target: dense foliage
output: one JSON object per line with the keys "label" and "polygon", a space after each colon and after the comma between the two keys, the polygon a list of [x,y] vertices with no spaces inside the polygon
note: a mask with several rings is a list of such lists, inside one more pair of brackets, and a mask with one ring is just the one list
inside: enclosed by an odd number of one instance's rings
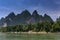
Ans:
{"label": "dense foliage", "polygon": [[25,25],[19,25],[13,26],[3,27],[0,29],[2,33],[3,32],[30,32],[28,31],[37,32],[42,32],[40,31],[45,32],[43,31],[48,32],[60,32],[60,22],[54,22],[56,23],[52,22],[41,22],[43,23],[39,23],[31,24],[32,23]]}

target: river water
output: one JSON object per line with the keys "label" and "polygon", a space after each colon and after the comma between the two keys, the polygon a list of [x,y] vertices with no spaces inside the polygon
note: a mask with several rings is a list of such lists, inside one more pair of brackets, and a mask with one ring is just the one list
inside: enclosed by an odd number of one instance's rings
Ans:
{"label": "river water", "polygon": [[0,33],[0,40],[60,40],[60,34],[18,34],[6,33]]}

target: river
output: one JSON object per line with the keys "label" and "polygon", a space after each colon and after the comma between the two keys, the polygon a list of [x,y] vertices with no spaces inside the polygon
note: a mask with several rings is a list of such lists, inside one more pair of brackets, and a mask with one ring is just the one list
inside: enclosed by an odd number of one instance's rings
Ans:
{"label": "river", "polygon": [[55,33],[51,34],[19,34],[7,33],[0,33],[0,40],[60,40],[60,33],[54,34]]}

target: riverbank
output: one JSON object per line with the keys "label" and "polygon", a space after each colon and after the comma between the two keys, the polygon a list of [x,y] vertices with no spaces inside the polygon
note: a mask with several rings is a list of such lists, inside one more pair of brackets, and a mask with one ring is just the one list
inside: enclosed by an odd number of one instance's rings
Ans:
{"label": "riverbank", "polygon": [[1,33],[6,33],[11,34],[9,33],[14,34],[60,34],[60,32],[47,32],[49,33],[45,32],[3,32]]}
{"label": "riverbank", "polygon": [[[3,33],[9,33],[20,34],[47,34],[47,32],[5,32]],[[52,33],[50,32],[48,32],[48,33]]]}

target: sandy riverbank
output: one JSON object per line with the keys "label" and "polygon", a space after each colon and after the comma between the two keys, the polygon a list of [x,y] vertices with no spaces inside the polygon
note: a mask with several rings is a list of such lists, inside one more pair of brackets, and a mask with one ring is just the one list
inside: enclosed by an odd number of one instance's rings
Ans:
{"label": "sandy riverbank", "polygon": [[[21,34],[47,34],[47,32],[7,32],[5,33],[10,33]],[[50,33],[49,31],[48,33]]]}

